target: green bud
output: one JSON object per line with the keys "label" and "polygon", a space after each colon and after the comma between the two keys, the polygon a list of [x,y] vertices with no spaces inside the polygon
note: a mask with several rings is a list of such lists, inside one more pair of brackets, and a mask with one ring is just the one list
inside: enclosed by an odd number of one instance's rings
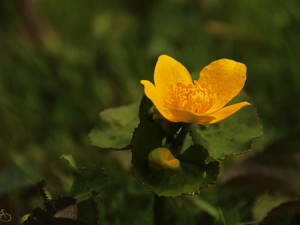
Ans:
{"label": "green bud", "polygon": [[175,171],[179,169],[180,169],[180,161],[176,158],[173,155],[169,149],[167,148],[160,147],[153,150],[149,153],[148,157],[150,169],[155,172],[161,170],[170,171]]}

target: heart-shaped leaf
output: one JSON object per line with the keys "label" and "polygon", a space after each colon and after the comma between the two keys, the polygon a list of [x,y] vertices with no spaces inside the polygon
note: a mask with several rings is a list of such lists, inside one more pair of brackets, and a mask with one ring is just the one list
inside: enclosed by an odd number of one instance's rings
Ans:
{"label": "heart-shaped leaf", "polygon": [[89,166],[91,167],[84,168],[80,168],[78,169],[78,173],[74,180],[73,184],[71,188],[70,193],[72,196],[76,197],[77,201],[80,202],[86,200],[92,196],[90,195],[94,196],[98,194],[106,185],[108,180],[108,176],[105,171],[101,168],[97,166]]}
{"label": "heart-shaped leaf", "polygon": [[92,145],[98,147],[102,149],[125,150],[130,149],[130,143],[134,129],[138,125],[139,121],[138,115],[139,107],[139,103],[135,103],[130,105],[116,108],[112,108],[104,110],[105,111],[100,112],[100,119],[95,128],[91,131],[89,135]]}
{"label": "heart-shaped leaf", "polygon": [[161,170],[155,172],[150,169],[148,162],[148,154],[154,149],[158,147],[162,147],[162,142],[164,138],[164,132],[159,124],[147,120],[143,120],[135,131],[132,142],[133,149],[132,150],[132,162],[134,165],[134,174],[138,180],[150,190],[160,196],[171,196],[173,197],[185,194],[191,194],[198,193],[203,188],[214,182],[219,172],[219,163],[215,161],[207,163],[206,161],[208,154],[201,146],[191,146],[177,158],[180,162],[180,170],[172,171],[171,173]]}

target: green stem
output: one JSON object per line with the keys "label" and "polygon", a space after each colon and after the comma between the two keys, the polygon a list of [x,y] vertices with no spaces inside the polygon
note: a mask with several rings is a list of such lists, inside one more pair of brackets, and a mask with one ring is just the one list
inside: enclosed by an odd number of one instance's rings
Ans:
{"label": "green stem", "polygon": [[181,150],[185,140],[186,136],[189,131],[190,124],[188,123],[183,123],[182,127],[178,135],[175,140],[171,143],[170,149],[174,150],[172,151],[175,157],[180,154]]}
{"label": "green stem", "polygon": [[167,204],[167,198],[165,197],[161,197],[155,194],[154,195],[154,225],[168,225],[168,221]]}

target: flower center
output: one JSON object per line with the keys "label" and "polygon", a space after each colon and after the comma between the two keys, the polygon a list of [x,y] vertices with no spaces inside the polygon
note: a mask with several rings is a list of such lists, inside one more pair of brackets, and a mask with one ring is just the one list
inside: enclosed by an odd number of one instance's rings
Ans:
{"label": "flower center", "polygon": [[181,82],[178,82],[175,86],[171,84],[170,87],[169,92],[173,106],[176,108],[190,111],[198,114],[203,113],[210,109],[212,107],[216,100],[216,94],[213,94],[211,90],[211,85],[210,85],[205,82],[199,83],[196,81],[194,81],[194,84],[189,84],[187,85]]}

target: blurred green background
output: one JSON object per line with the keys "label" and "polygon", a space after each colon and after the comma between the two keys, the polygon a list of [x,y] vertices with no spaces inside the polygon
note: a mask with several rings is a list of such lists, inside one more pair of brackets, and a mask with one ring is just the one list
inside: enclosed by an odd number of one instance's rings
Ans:
{"label": "blurred green background", "polygon": [[[11,213],[15,220],[42,204],[33,184],[43,179],[55,190],[66,190],[70,185],[72,178],[59,159],[62,154],[72,154],[78,165],[101,164],[110,174],[110,185],[115,187],[104,195],[102,203],[107,209],[103,214],[111,224],[119,224],[122,219],[132,217],[124,202],[135,197],[148,202],[151,198],[146,189],[129,176],[130,153],[115,154],[95,149],[90,146],[88,135],[98,119],[98,113],[106,108],[132,103],[141,99],[143,90],[139,82],[142,79],[152,79],[154,66],[158,56],[165,53],[180,61],[191,72],[198,72],[206,65],[212,61],[223,57],[242,62],[247,66],[247,80],[245,88],[257,109],[259,117],[264,129],[264,136],[254,141],[254,152],[260,152],[273,141],[297,131],[300,124],[300,109],[298,105],[300,94],[300,4],[298,0],[166,0],[122,0],[87,0],[83,1],[65,0],[12,0],[0,2],[0,180],[0,207]],[[147,224],[149,214],[147,206],[143,215],[137,224]],[[236,196],[225,201],[245,202]],[[119,223],[108,216],[119,215]],[[131,210],[140,207],[136,200]],[[106,198],[111,200],[109,207],[105,205]]]}

